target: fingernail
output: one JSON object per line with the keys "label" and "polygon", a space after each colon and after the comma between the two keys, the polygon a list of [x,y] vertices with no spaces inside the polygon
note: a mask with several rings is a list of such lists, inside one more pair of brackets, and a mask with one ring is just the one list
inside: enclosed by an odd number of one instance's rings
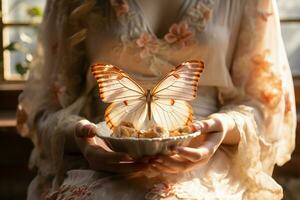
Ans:
{"label": "fingernail", "polygon": [[162,163],[163,163],[163,160],[161,159],[156,159],[155,162]]}
{"label": "fingernail", "polygon": [[198,124],[194,124],[192,125],[191,126],[192,132],[196,132],[201,130],[201,126]]}

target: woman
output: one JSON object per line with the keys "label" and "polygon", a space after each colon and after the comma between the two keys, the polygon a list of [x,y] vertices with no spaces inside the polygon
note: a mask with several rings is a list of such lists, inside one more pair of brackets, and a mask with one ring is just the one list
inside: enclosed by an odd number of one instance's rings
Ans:
{"label": "woman", "polygon": [[[48,0],[42,30],[43,62],[32,71],[28,84],[21,96],[18,112],[18,128],[23,135],[31,138],[35,145],[30,164],[38,168],[38,174],[29,187],[28,199],[204,199],[282,199],[282,189],[271,176],[275,164],[282,165],[289,160],[294,147],[295,127],[295,107],[292,80],[288,63],[282,41],[277,10],[275,0],[232,1],[210,0],[176,0],[156,1],[134,0],[88,0],[82,1]],[[160,156],[149,162],[134,161],[125,154],[111,151],[101,140],[95,137],[95,123],[101,121],[105,107],[98,97],[96,83],[90,72],[89,65],[99,62],[113,64],[123,69],[144,85],[156,83],[158,78],[180,63],[192,59],[203,60],[206,66],[200,81],[197,98],[192,102],[195,118],[195,123],[203,132],[202,136],[193,140],[189,147],[177,148],[172,156]],[[157,171],[163,175],[152,177],[141,175],[148,170]]]}

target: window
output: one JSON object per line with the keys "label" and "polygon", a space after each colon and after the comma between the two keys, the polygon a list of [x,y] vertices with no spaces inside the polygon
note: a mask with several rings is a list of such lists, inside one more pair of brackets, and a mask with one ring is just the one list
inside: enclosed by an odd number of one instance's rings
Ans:
{"label": "window", "polygon": [[27,72],[30,67],[31,62],[33,58],[35,49],[38,32],[38,25],[42,18],[42,13],[44,5],[46,0],[1,0],[1,6],[2,14],[0,30],[3,36],[0,40],[2,51],[0,58],[1,72],[1,76],[0,78],[1,82],[10,81],[8,82],[14,81],[25,80],[27,76]]}
{"label": "window", "polygon": [[300,111],[300,36],[299,38],[300,32],[300,0],[276,0],[278,1],[282,32],[284,43],[287,51],[288,57],[294,79],[295,95],[296,100],[297,112],[298,114]]}
{"label": "window", "polygon": [[288,59],[291,66],[291,69],[294,77],[300,77],[300,39],[299,34],[300,36],[300,1],[298,0],[278,0],[279,10],[281,21],[282,33],[285,45],[288,55]]}

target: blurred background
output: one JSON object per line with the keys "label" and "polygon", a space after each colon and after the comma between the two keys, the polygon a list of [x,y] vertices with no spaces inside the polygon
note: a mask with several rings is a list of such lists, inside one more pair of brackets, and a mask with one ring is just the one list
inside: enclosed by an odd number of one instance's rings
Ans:
{"label": "blurred background", "polygon": [[[9,200],[20,199],[25,199],[27,186],[34,175],[34,171],[29,171],[27,165],[32,145],[30,141],[18,135],[15,128],[15,112],[17,104],[17,99],[26,81],[34,56],[34,52],[39,31],[38,27],[43,15],[43,9],[47,0],[0,0],[0,104],[0,200],[9,199]],[[300,99],[300,0],[278,0],[279,9],[283,36],[291,67],[294,79],[297,108],[297,112],[299,111]],[[280,168],[276,168],[274,172],[274,176],[279,183],[284,186],[285,199],[290,200],[300,200],[300,137],[297,137],[297,145],[291,161]],[[299,135],[300,128],[296,133]]]}

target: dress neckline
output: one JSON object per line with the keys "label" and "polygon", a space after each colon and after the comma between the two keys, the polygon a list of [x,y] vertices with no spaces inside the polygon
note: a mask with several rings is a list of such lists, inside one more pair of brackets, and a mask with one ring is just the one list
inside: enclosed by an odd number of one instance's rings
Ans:
{"label": "dress neckline", "polygon": [[[139,2],[137,1],[139,0],[132,0],[133,4],[135,5],[135,9],[138,9],[138,12],[137,12],[140,17],[142,22],[145,24],[146,31],[150,34],[156,37],[161,39],[161,38],[157,36],[160,34],[155,33],[155,32],[151,26],[149,20],[145,14],[145,12],[143,8]],[[174,24],[175,24],[179,23],[183,21],[185,16],[191,5],[191,1],[193,0],[184,0],[181,6],[178,14],[174,21],[169,25],[168,29]],[[162,34],[161,33],[162,37],[168,33],[168,32]]]}

